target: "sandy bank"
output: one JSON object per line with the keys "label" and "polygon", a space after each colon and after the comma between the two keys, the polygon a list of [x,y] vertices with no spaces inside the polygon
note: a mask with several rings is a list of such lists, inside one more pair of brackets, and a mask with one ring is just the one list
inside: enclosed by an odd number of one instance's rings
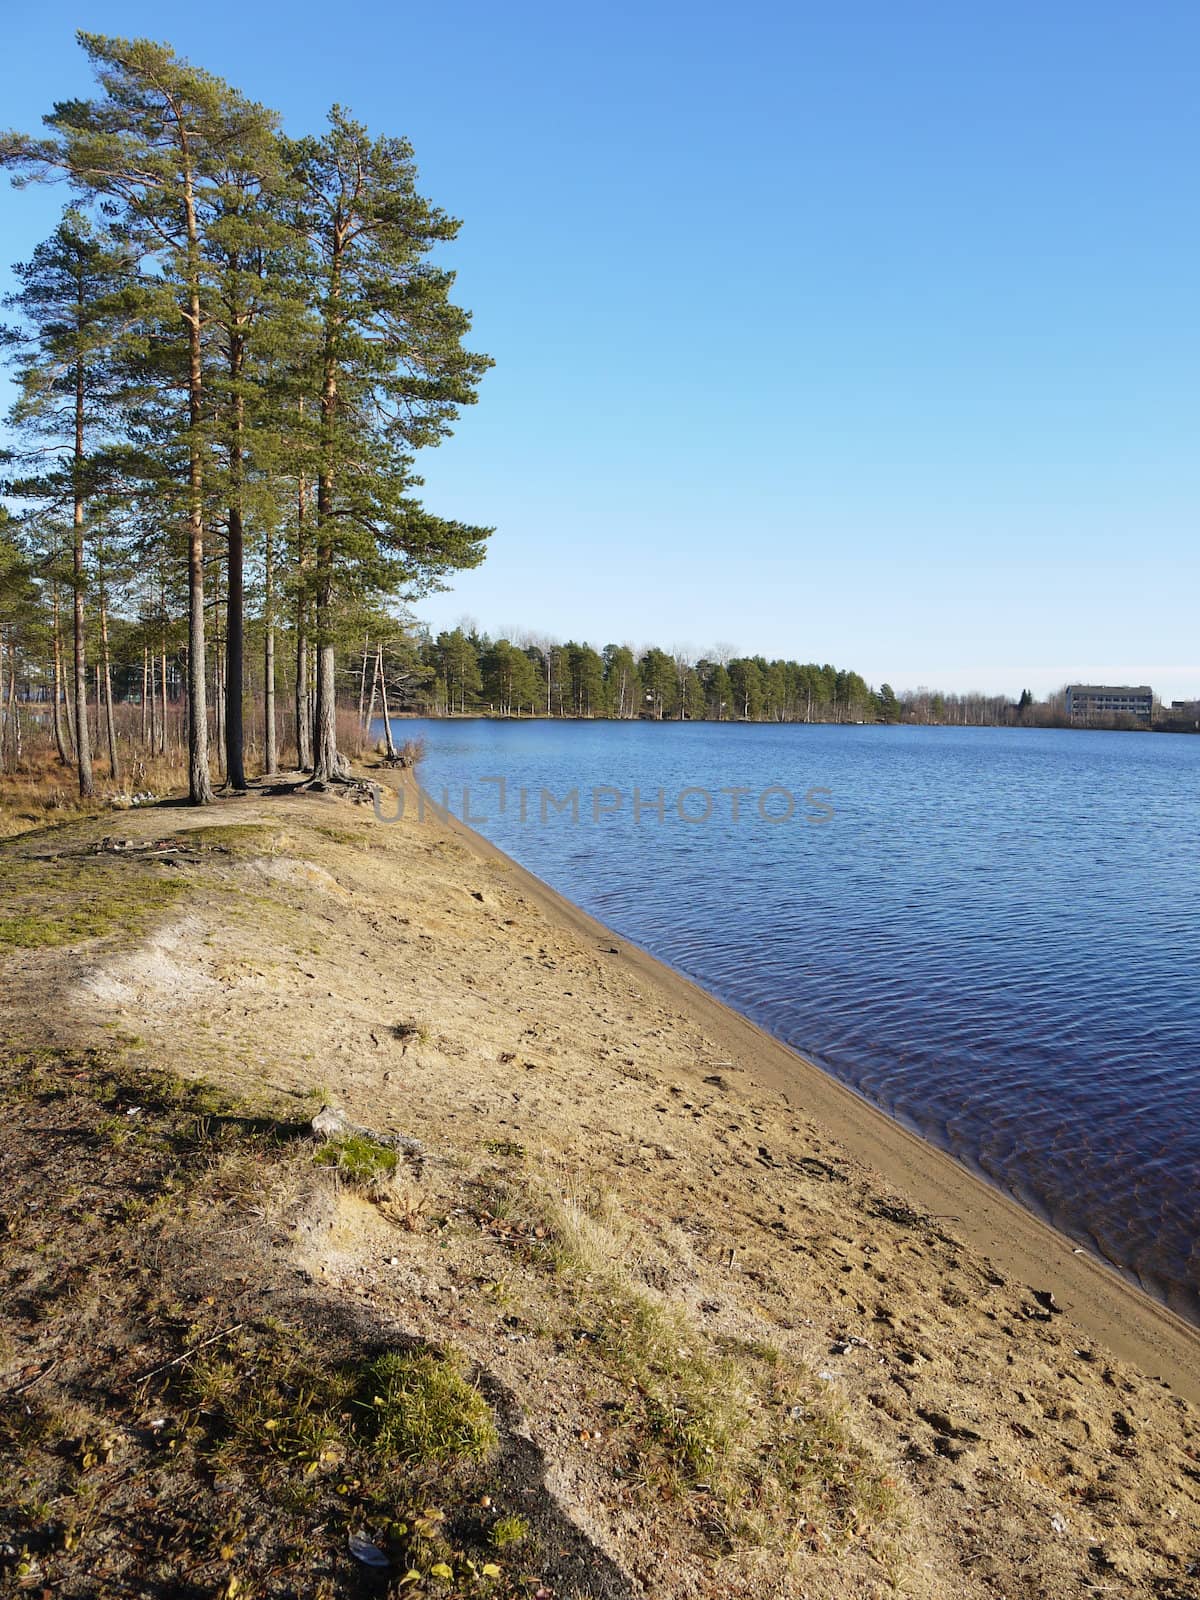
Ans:
{"label": "sandy bank", "polygon": [[[669,1597],[922,1595],[970,1600],[1100,1593],[1191,1600],[1200,1556],[1200,1338],[1188,1326],[702,991],[605,929],[455,821],[378,823],[369,809],[333,799],[249,796],[198,814],[170,808],[122,817],[120,831],[144,845],[171,835],[192,842],[170,866],[145,868],[179,886],[169,909],[138,939],[0,953],[0,976],[12,1025],[64,1043],[121,1037],[131,1057],[310,1106],[315,1094],[336,1101],[357,1123],[422,1139],[430,1158],[389,1211],[331,1193],[304,1218],[269,1222],[263,1247],[284,1268],[411,1336],[453,1342],[517,1400],[571,1517],[643,1592]],[[832,1436],[811,1506],[742,1505],[757,1541],[731,1526],[704,1477],[662,1478],[645,1467],[645,1388],[628,1350],[614,1357],[612,1322],[636,1343],[638,1305],[677,1317],[678,1362],[726,1381],[762,1439],[749,1464],[764,1463],[783,1385],[798,1382],[781,1421],[837,1410],[847,1431]],[[857,1461],[860,1445],[898,1487],[900,1519],[829,1487],[834,1458]],[[541,1258],[565,1232],[574,1232],[566,1268]],[[73,848],[115,825],[70,830]]]}

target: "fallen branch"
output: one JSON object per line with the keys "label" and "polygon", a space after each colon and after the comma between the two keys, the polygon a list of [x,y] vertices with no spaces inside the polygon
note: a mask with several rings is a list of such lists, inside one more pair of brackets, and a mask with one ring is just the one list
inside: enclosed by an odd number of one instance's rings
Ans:
{"label": "fallen branch", "polygon": [[200,1342],[196,1346],[138,1378],[137,1383],[145,1382],[165,1371],[189,1359],[201,1350],[239,1330],[245,1325],[242,1321]]}

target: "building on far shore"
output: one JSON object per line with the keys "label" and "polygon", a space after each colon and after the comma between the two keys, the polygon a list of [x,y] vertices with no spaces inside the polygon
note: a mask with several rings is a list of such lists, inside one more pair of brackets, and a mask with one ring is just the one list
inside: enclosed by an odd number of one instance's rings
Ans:
{"label": "building on far shore", "polygon": [[1154,698],[1151,686],[1119,686],[1069,685],[1066,691],[1066,710],[1069,721],[1083,723],[1106,721],[1119,718],[1131,718],[1149,724],[1153,717]]}
{"label": "building on far shore", "polygon": [[1189,731],[1200,732],[1200,700],[1172,700],[1169,712],[1163,711],[1162,722],[1171,731]]}

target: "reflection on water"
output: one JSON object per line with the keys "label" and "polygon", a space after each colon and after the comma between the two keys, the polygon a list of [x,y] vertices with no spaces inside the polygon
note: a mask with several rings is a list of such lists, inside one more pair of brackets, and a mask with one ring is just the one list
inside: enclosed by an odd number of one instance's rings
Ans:
{"label": "reflection on water", "polygon": [[[404,721],[397,731],[427,740],[423,783],[460,813],[466,783],[476,827],[546,881],[806,1054],[871,1100],[1016,1195],[1189,1316],[1200,1321],[1200,990],[1200,867],[1196,858],[1200,737],[1002,730],[649,724]],[[788,820],[764,820],[758,802],[771,785],[795,796]],[[762,802],[768,818],[788,810],[778,792]],[[577,821],[568,796],[579,789]]]}

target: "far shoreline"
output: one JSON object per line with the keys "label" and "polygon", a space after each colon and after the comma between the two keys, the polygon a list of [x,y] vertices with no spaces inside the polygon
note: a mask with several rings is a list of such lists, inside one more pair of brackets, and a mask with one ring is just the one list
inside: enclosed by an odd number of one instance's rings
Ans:
{"label": "far shoreline", "polygon": [[[480,709],[469,712],[391,711],[388,719],[394,724],[421,721],[453,723],[475,722],[557,726],[582,724],[645,725],[663,727],[796,728],[869,728],[877,730],[926,729],[942,732],[981,732],[1000,731],[1022,733],[1154,734],[1185,737],[1200,735],[1200,726],[1177,727],[1160,724],[1114,727],[1071,722],[1030,724],[999,722],[975,723],[927,722],[837,721],[818,719],[757,720],[662,717],[561,716],[552,714],[520,715]],[[384,722],[381,714],[372,719],[371,733]]]}

